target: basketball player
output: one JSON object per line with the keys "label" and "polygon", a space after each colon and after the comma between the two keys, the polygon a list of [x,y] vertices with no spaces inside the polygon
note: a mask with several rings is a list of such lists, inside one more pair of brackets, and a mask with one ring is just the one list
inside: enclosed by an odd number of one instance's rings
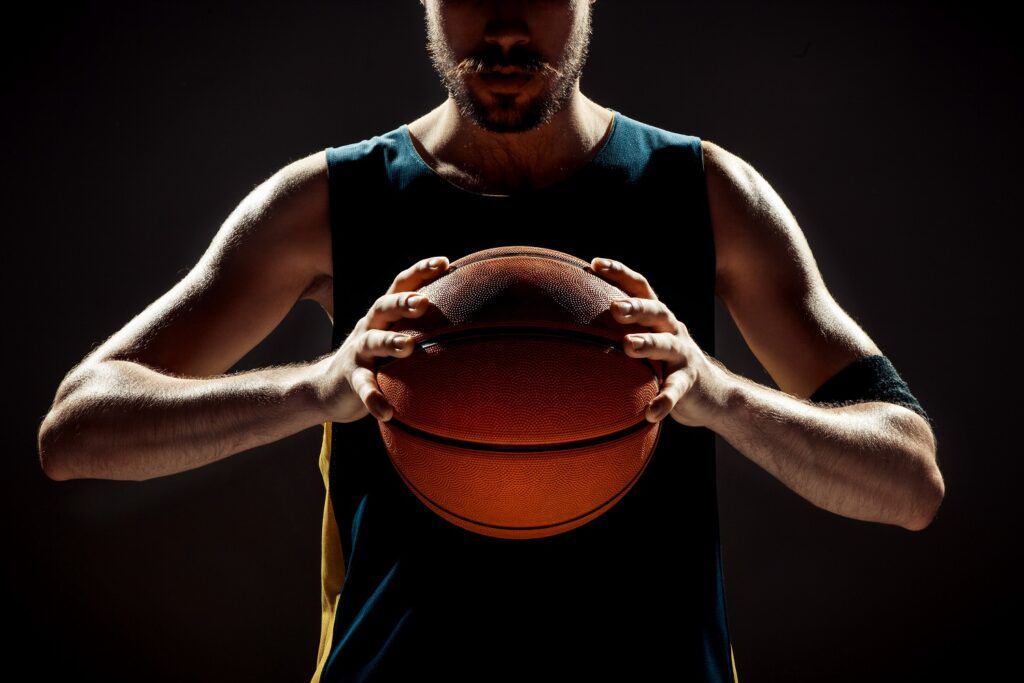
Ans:
{"label": "basketball player", "polygon": [[[328,148],[284,167],[240,202],[193,271],[70,371],[38,436],[42,466],[50,477],[139,480],[188,470],[322,424],[320,467],[326,489],[323,523],[321,642],[312,681],[511,680],[738,681],[726,612],[715,483],[715,433],[811,503],[842,516],[919,530],[929,526],[945,494],[931,420],[876,343],[832,300],[800,228],[778,195],[748,163],[709,141],[649,125],[591,100],[579,91],[595,1],[493,2],[423,0],[430,55],[449,97],[423,116],[368,139]],[[422,505],[397,477],[381,442],[377,421],[396,418],[373,378],[373,358],[416,353],[408,339],[385,329],[395,319],[420,316],[433,304],[413,291],[446,273],[450,258],[499,245],[535,245],[586,256],[594,273],[629,294],[613,308],[617,321],[640,323],[650,331],[622,341],[630,356],[666,359],[670,372],[645,417],[666,422],[648,469],[626,496],[606,513],[568,532],[540,539],[508,540],[476,534],[448,522]],[[305,298],[319,302],[333,321],[332,352],[308,363],[223,375]],[[733,374],[714,359],[714,299],[717,294],[779,390]]]}

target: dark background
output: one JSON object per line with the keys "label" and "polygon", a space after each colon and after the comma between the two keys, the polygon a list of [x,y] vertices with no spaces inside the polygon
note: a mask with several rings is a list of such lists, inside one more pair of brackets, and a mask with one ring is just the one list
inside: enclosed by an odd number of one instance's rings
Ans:
{"label": "dark background", "polygon": [[[396,1],[91,3],[6,16],[4,51],[4,282],[7,452],[3,462],[4,610],[9,622],[6,665],[27,667],[36,681],[74,674],[75,680],[306,681],[314,671],[319,632],[320,527],[325,492],[317,466],[320,427],[196,470],[145,482],[49,481],[39,469],[35,434],[64,372],[185,275],[238,200],[282,165],[318,150],[363,139],[417,118],[444,98],[424,48],[423,10],[415,0]],[[741,681],[977,680],[1012,662],[1019,636],[1020,452],[1015,438],[1018,334],[1012,333],[1019,269],[1012,240],[1020,229],[1021,55],[1014,22],[979,2],[947,7],[915,2],[673,2],[601,0],[595,6],[593,42],[581,87],[594,100],[644,122],[715,141],[756,166],[797,215],[833,295],[889,356],[936,422],[947,498],[934,524],[920,532],[845,518],[814,507],[719,439],[720,505],[729,619]],[[306,301],[238,365],[238,370],[312,359],[330,348],[330,321],[316,304]],[[734,371],[771,384],[719,303],[717,357]],[[642,236],[671,258],[671,224]]]}

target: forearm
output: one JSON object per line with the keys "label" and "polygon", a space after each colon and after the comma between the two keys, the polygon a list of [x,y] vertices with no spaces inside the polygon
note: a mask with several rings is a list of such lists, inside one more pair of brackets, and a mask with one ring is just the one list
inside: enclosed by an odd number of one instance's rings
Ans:
{"label": "forearm", "polygon": [[183,378],[165,375],[145,366],[127,361],[106,361],[90,367],[74,389],[56,403],[40,429],[40,454],[48,475],[55,479],[90,478],[125,480],[143,480],[193,469],[293,434],[323,421],[323,413],[316,396],[315,381],[319,361],[256,370],[206,378]]}
{"label": "forearm", "polygon": [[908,421],[907,410],[889,403],[869,402],[840,407],[823,407],[725,371],[729,378],[726,402],[709,419],[707,426],[798,494],[819,507],[850,518],[898,525],[909,529],[920,528],[922,520],[929,520],[941,495],[936,469],[922,447],[915,428]]}

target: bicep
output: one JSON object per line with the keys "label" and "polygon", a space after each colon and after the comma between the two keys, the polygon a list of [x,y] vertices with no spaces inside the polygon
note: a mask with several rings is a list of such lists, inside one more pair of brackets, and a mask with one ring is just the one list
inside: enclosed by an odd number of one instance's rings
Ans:
{"label": "bicep", "polygon": [[707,188],[716,246],[716,290],[749,347],[780,389],[795,396],[807,397],[828,378],[857,358],[881,353],[866,332],[842,309],[827,289],[805,237],[792,213],[765,179],[747,163],[710,142],[704,141]]}
{"label": "bicep", "polygon": [[129,360],[177,375],[203,377],[224,373],[274,330],[330,263],[323,255],[328,252],[326,183],[321,153],[290,164],[246,195],[220,227],[206,251],[189,273],[88,356],[82,365],[107,360]]}

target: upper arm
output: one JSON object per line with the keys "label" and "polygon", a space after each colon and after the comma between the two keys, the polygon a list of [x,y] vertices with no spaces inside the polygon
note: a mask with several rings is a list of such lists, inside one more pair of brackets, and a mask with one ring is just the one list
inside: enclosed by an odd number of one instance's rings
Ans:
{"label": "upper arm", "polygon": [[174,375],[201,377],[224,373],[270,333],[300,299],[309,298],[331,278],[331,268],[325,156],[322,151],[286,165],[251,191],[237,206],[219,228],[205,252],[189,273],[85,358],[78,367],[113,359],[134,361]]}
{"label": "upper arm", "polygon": [[725,304],[748,346],[783,392],[807,398],[830,377],[857,358],[882,353],[872,340],[832,297],[823,280],[807,242],[794,216],[766,180],[748,163],[711,142],[702,139],[707,189],[716,250],[716,292]]}

